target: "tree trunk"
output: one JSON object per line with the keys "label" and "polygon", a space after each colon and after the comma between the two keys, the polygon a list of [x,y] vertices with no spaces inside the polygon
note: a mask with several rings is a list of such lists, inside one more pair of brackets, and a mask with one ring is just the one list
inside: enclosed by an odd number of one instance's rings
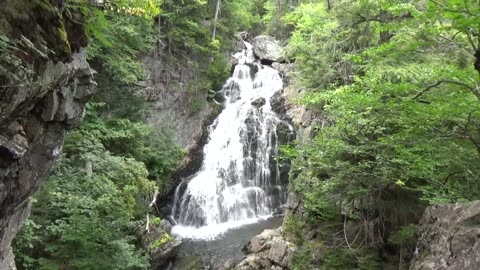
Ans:
{"label": "tree trunk", "polygon": [[217,0],[215,15],[213,23],[213,29],[212,40],[215,40],[216,36],[216,31],[217,23],[219,15],[221,3],[221,0]]}
{"label": "tree trunk", "polygon": [[327,10],[330,11],[331,11],[332,7],[332,5],[331,0],[326,0],[327,2]]}
{"label": "tree trunk", "polygon": [[[379,18],[382,24],[386,24],[392,21],[393,18],[391,14],[387,12],[382,10],[380,13]],[[382,44],[390,41],[390,40],[394,35],[388,31],[382,31],[380,34],[380,43]]]}
{"label": "tree trunk", "polygon": [[480,48],[478,48],[475,53],[474,56],[475,56],[475,60],[474,65],[475,68],[479,73],[480,76]]}

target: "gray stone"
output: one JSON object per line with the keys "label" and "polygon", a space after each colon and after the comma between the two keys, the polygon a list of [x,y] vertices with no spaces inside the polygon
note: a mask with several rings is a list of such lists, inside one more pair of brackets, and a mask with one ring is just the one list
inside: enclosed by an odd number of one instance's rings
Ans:
{"label": "gray stone", "polygon": [[172,225],[171,224],[168,220],[164,219],[162,219],[160,223],[161,226],[164,231],[168,234],[170,234],[172,229]]}
{"label": "gray stone", "polygon": [[[0,102],[0,232],[0,269],[15,269],[10,247],[12,241],[29,214],[29,197],[35,193],[50,173],[53,164],[60,154],[67,129],[77,126],[83,118],[85,104],[95,91],[95,84],[92,77],[93,71],[89,68],[83,49],[72,56],[72,61],[67,63],[57,62],[46,62],[37,82],[16,87],[6,88]],[[62,91],[68,88],[69,96],[65,97]],[[85,84],[77,83],[81,79]]]}
{"label": "gray stone", "polygon": [[418,233],[419,237],[414,257],[411,266],[411,270],[443,269],[456,270],[475,270],[480,269],[480,201],[475,201],[471,203],[465,204],[436,205],[427,208],[419,224]]}
{"label": "gray stone", "polygon": [[257,108],[259,108],[263,106],[263,104],[264,106],[266,102],[265,98],[261,97],[262,98],[259,98],[251,102],[251,106],[252,105]]}
{"label": "gray stone", "polygon": [[15,263],[15,259],[12,248],[10,246],[7,250],[7,254],[4,260],[0,260],[0,269],[5,270],[15,270],[16,268]]}
{"label": "gray stone", "polygon": [[221,270],[230,270],[235,268],[235,264],[233,260],[228,260],[223,264],[222,268],[224,268]]}
{"label": "gray stone", "polygon": [[[159,60],[153,55],[144,58],[143,62],[146,68],[147,78],[144,94],[152,103],[147,120],[155,128],[159,130],[172,130],[173,139],[183,148],[189,152],[196,147],[206,125],[210,124],[209,120],[211,115],[215,113],[213,106],[207,102],[208,93],[205,91],[198,91],[194,96],[186,83],[175,83],[182,80],[182,76],[188,77],[187,70],[176,78],[171,74],[172,78],[168,80],[164,77],[159,77],[162,71],[158,71]],[[192,98],[196,100],[204,100],[205,106],[200,108],[194,113],[191,112],[191,108]],[[194,78],[192,78],[190,83],[194,82]],[[215,97],[221,99],[219,95]]]}
{"label": "gray stone", "polygon": [[282,233],[282,228],[271,230],[266,230],[253,238],[247,243],[244,249],[249,255],[241,263],[237,265],[236,270],[250,270],[273,269],[289,269],[289,261],[295,249],[293,244],[283,238]]}
{"label": "gray stone", "polygon": [[[13,214],[8,218],[6,226],[1,223],[2,227],[0,233],[0,242],[2,245],[0,246],[2,253],[0,253],[0,270],[15,270],[15,264],[14,257],[11,246],[13,240],[23,224],[30,214],[31,204],[29,200],[28,200],[12,210]],[[0,221],[5,221],[5,219],[1,217]]]}
{"label": "gray stone", "polygon": [[262,60],[266,60],[274,62],[282,62],[285,60],[283,54],[283,48],[277,40],[274,37],[262,35],[254,38],[252,44],[254,52],[257,57]]}
{"label": "gray stone", "polygon": [[288,259],[287,256],[289,248],[289,246],[287,242],[282,239],[278,239],[273,241],[270,245],[271,247],[268,254],[268,259],[274,263],[283,267],[287,267],[288,263]]}
{"label": "gray stone", "polygon": [[156,270],[156,269],[160,270],[165,266],[170,263],[172,259],[174,259],[177,255],[179,251],[180,246],[183,242],[181,240],[175,239],[175,240],[167,243],[153,250],[150,254],[152,268]]}
{"label": "gray stone", "polygon": [[281,92],[277,92],[270,98],[270,102],[272,107],[272,111],[273,111],[279,115],[280,115],[282,119],[285,119],[286,114],[285,99]]}
{"label": "gray stone", "polygon": [[264,269],[261,261],[262,261],[260,257],[258,256],[249,256],[238,265],[236,266],[235,270],[259,270]]}

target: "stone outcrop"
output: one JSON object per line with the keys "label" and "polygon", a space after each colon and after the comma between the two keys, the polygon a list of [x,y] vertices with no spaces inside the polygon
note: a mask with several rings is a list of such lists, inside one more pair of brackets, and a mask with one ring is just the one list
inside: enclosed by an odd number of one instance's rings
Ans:
{"label": "stone outcrop", "polygon": [[162,269],[168,265],[171,261],[173,259],[176,257],[179,251],[182,241],[176,239],[163,245],[157,248],[152,251],[150,256],[152,269]]}
{"label": "stone outcrop", "polygon": [[284,62],[285,60],[283,53],[283,48],[277,40],[274,37],[262,35],[254,38],[252,44],[254,50],[254,54],[261,60],[269,62]]}
{"label": "stone outcrop", "polygon": [[266,230],[249,241],[246,245],[244,249],[249,255],[234,269],[239,270],[260,270],[269,269],[276,270],[289,269],[289,265],[292,255],[295,251],[294,245],[283,238],[280,228],[272,230]]}
{"label": "stone outcrop", "polygon": [[73,60],[69,63],[48,63],[40,79],[41,86],[35,87],[16,88],[13,92],[7,93],[11,98],[9,104],[1,103],[2,110],[0,114],[1,123],[0,130],[0,237],[1,241],[0,250],[0,269],[12,269],[2,265],[2,258],[8,256],[9,248],[13,239],[29,213],[29,197],[35,193],[49,174],[52,166],[61,152],[66,131],[78,125],[84,116],[84,105],[93,94],[95,87],[93,80],[93,72],[86,61],[85,55],[82,51],[73,55]]}
{"label": "stone outcrop", "polygon": [[[163,216],[169,216],[171,207],[170,205],[175,187],[180,183],[182,179],[194,173],[200,167],[203,157],[203,146],[206,142],[208,137],[208,127],[223,108],[214,102],[206,102],[209,94],[205,91],[192,91],[192,84],[195,83],[193,75],[193,67],[183,67],[179,70],[168,70],[164,60],[151,55],[144,58],[143,62],[146,68],[147,80],[141,83],[144,88],[144,94],[151,103],[148,115],[146,121],[156,129],[171,132],[172,136],[176,143],[184,149],[186,154],[179,168],[173,176],[173,181],[169,181],[169,186],[162,188],[162,193],[158,196],[157,205],[163,214]],[[221,95],[216,95],[217,102],[221,102]],[[164,65],[164,69],[160,68]]]}
{"label": "stone outcrop", "polygon": [[419,237],[413,261],[411,265],[411,270],[447,269],[452,270],[473,270],[480,269],[480,201],[475,201],[468,204],[435,205],[427,208],[420,222],[418,232]]}
{"label": "stone outcrop", "polygon": [[[146,233],[144,239],[145,243],[144,244],[148,249],[150,257],[152,269],[157,270],[163,269],[168,266],[177,255],[180,249],[180,247],[183,241],[181,238],[172,238],[170,235],[172,228],[172,224],[167,220],[163,219],[158,223],[149,222],[148,224]],[[169,240],[164,243],[161,242],[164,240]]]}
{"label": "stone outcrop", "polygon": [[[38,189],[50,173],[52,165],[60,155],[67,130],[77,126],[84,116],[85,104],[93,94],[96,85],[93,79],[94,71],[90,69],[83,49],[75,46],[85,44],[76,41],[84,39],[71,33],[83,33],[83,27],[62,17],[59,11],[58,1],[42,1],[42,5],[50,9],[35,8],[36,2],[25,7],[32,7],[31,11],[27,9],[17,10],[23,5],[14,5],[1,11],[0,15],[8,21],[15,21],[14,25],[2,25],[7,36],[21,35],[31,41],[29,50],[35,47],[37,51],[30,53],[27,58],[21,59],[24,66],[29,68],[32,74],[28,75],[20,70],[16,75],[0,73],[0,208],[0,269],[5,270],[15,269],[11,244],[30,212],[30,198]],[[13,83],[10,79],[15,77],[22,78]],[[16,21],[18,14],[24,14]],[[62,30],[67,36],[61,34]],[[43,54],[39,51],[44,50]]]}

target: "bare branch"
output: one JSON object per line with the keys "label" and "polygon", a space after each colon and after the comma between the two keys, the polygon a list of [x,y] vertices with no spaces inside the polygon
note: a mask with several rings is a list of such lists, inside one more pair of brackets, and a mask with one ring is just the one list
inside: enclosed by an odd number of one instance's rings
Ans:
{"label": "bare branch", "polygon": [[471,92],[480,100],[480,92],[475,88],[465,83],[460,82],[456,81],[448,80],[441,80],[429,86],[418,93],[413,97],[414,100],[418,98],[433,88],[445,83],[458,85],[468,89]]}
{"label": "bare branch", "polygon": [[359,260],[359,259],[352,248],[351,247],[351,246],[348,240],[346,229],[346,217],[344,218],[344,222],[343,226],[344,228],[343,230],[344,236],[346,243],[352,254],[356,259],[358,262]]}
{"label": "bare branch", "polygon": [[474,42],[472,38],[472,35],[470,30],[466,31],[466,32],[468,39],[469,42],[472,47],[473,47],[474,51],[478,51],[476,50],[478,49]]}

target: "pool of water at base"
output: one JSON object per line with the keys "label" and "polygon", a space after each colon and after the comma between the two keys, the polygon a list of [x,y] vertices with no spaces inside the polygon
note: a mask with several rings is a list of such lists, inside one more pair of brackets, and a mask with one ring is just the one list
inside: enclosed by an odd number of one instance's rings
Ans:
{"label": "pool of water at base", "polygon": [[229,263],[238,264],[246,255],[242,250],[246,243],[255,236],[261,233],[266,229],[274,229],[281,226],[283,219],[282,217],[273,217],[265,220],[261,220],[257,223],[247,225],[227,231],[213,240],[196,240],[184,239],[177,257],[175,261],[169,268],[171,270],[217,270],[224,269],[224,265]]}

